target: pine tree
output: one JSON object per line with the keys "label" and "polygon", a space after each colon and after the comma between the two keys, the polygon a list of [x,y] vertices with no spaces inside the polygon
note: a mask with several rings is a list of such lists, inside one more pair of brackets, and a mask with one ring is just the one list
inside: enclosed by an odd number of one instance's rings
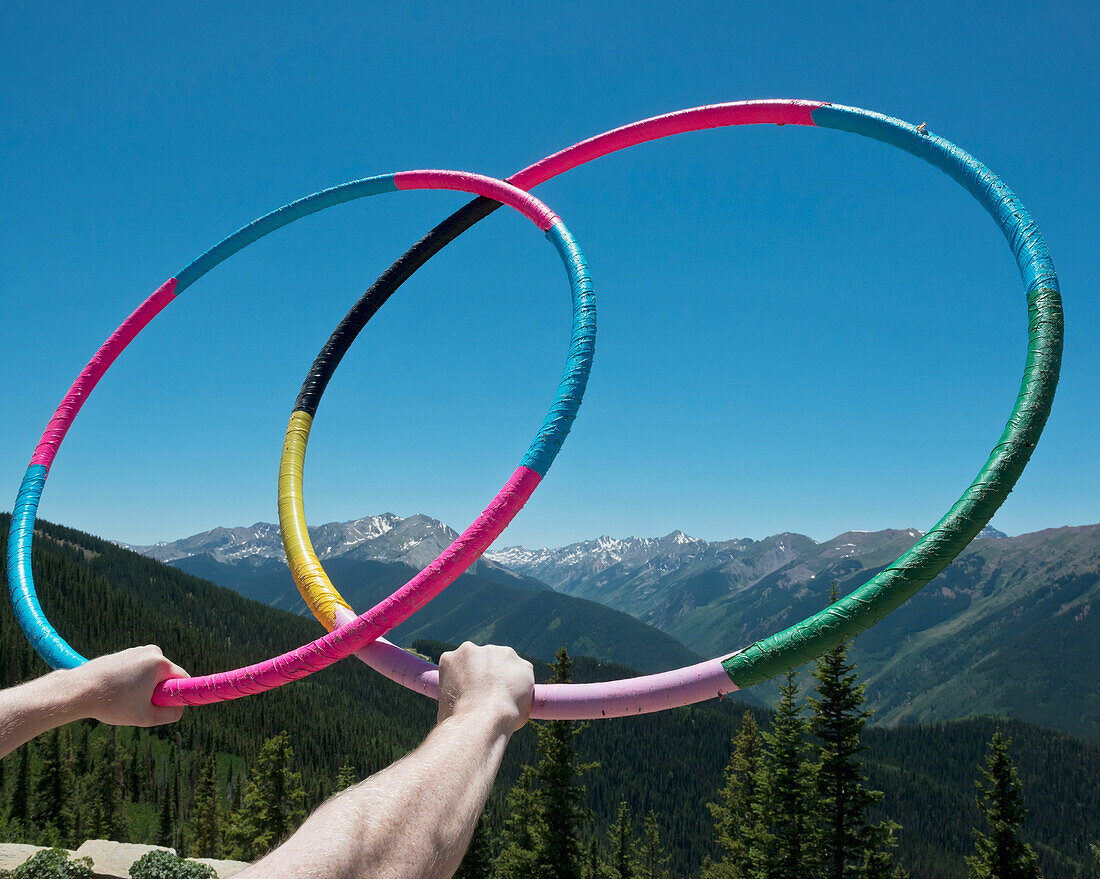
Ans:
{"label": "pine tree", "polygon": [[288,733],[284,731],[264,742],[257,760],[250,773],[241,809],[231,817],[229,832],[234,855],[245,860],[253,860],[260,857],[290,833],[305,817],[304,807],[305,793],[301,783],[301,773],[291,771],[293,755]]}
{"label": "pine tree", "polygon": [[788,672],[780,686],[780,697],[772,723],[772,731],[762,733],[766,746],[762,776],[764,820],[769,832],[766,876],[780,879],[814,876],[819,864],[815,835],[818,809],[815,797],[815,775],[806,740],[808,725],[802,717],[798,701],[799,692],[795,672]]}
{"label": "pine tree", "polygon": [[176,759],[172,762],[171,805],[173,820],[171,831],[171,842],[169,847],[173,848],[182,855],[186,850],[183,828],[185,813],[181,785],[182,765],[184,758],[178,732],[176,738]]}
{"label": "pine tree", "polygon": [[581,879],[602,879],[606,874],[606,866],[600,855],[595,834],[589,838],[586,848],[581,873]]}
{"label": "pine tree", "polygon": [[62,803],[58,826],[61,833],[61,844],[70,847],[74,847],[85,838],[81,820],[81,810],[76,769],[76,757],[74,753],[72,727],[65,727],[61,755]]}
{"label": "pine tree", "polygon": [[535,767],[525,765],[508,795],[507,802],[507,818],[502,839],[502,845],[495,862],[496,873],[501,879],[552,878],[545,869],[539,858],[547,834],[540,795],[536,789],[537,775]]}
{"label": "pine tree", "polygon": [[633,854],[634,842],[632,828],[632,818],[628,805],[625,801],[620,802],[615,822],[609,831],[610,857],[608,862],[609,876],[613,879],[635,879],[636,871],[636,864]]}
{"label": "pine tree", "polygon": [[216,857],[221,854],[224,825],[224,815],[219,794],[216,758],[211,754],[207,759],[195,790],[195,795],[191,822],[193,833],[191,841],[191,855],[197,857]]}
{"label": "pine tree", "polygon": [[127,842],[122,790],[123,766],[116,728],[111,726],[109,733],[97,741],[93,749],[92,768],[85,781],[85,799],[88,809],[88,832],[95,838]]}
{"label": "pine tree", "polygon": [[27,828],[30,822],[28,813],[29,807],[30,786],[29,771],[29,758],[33,743],[27,741],[18,751],[13,789],[9,806],[9,820],[19,820],[23,828]]}
{"label": "pine tree", "polygon": [[714,818],[716,841],[724,853],[720,861],[714,862],[709,859],[703,864],[703,879],[752,879],[759,875],[767,845],[767,836],[762,817],[764,812],[762,774],[764,756],[762,739],[754,716],[747,710],[743,716],[741,728],[732,741],[733,752],[724,772],[724,784],[718,791],[718,802],[706,804]]}
{"label": "pine tree", "polygon": [[[580,827],[592,817],[582,806],[586,795],[586,788],[576,783],[577,779],[596,764],[579,764],[575,743],[576,738],[588,725],[565,721],[549,721],[537,726],[538,747],[541,757],[537,772],[543,791],[542,808],[546,834],[541,859],[556,879],[580,879]],[[564,644],[557,651],[550,683],[568,683],[572,677],[572,662]]]}
{"label": "pine tree", "polygon": [[158,818],[157,844],[166,847],[172,847],[173,837],[173,806],[172,787],[170,777],[169,761],[165,762],[165,772],[164,791],[162,795]]}
{"label": "pine tree", "polygon": [[334,793],[342,791],[354,785],[357,781],[355,770],[349,759],[346,757],[339,770],[335,783]]}
{"label": "pine tree", "polygon": [[1036,855],[1031,846],[1019,840],[1018,834],[1027,815],[1017,771],[1008,753],[1010,742],[997,731],[991,740],[984,767],[980,771],[986,783],[976,782],[978,793],[977,802],[993,833],[988,836],[975,828],[974,833],[976,854],[966,858],[970,879],[1036,879],[1040,877]]}
{"label": "pine tree", "polygon": [[[597,764],[579,764],[575,743],[576,738],[587,725],[568,721],[549,721],[536,724],[539,761],[536,767],[525,766],[509,796],[510,815],[505,828],[504,843],[495,867],[502,879],[540,877],[545,876],[549,879],[579,879],[581,862],[580,833],[582,826],[591,819],[590,813],[582,807],[586,793],[585,787],[576,783],[577,779]],[[567,683],[571,678],[572,663],[564,645],[558,649],[551,683]]]}
{"label": "pine tree", "polygon": [[[865,685],[856,683],[855,665],[848,662],[848,643],[842,643],[817,659],[814,674],[818,696],[808,700],[815,711],[810,724],[812,733],[820,740],[816,770],[816,791],[821,818],[818,850],[825,879],[848,879],[863,875],[869,863],[879,875],[893,863],[888,849],[894,845],[893,833],[899,827],[892,822],[868,823],[866,810],[883,799],[882,792],[869,789],[861,772],[860,755],[865,749],[861,742],[861,733],[871,713],[863,710]],[[836,600],[835,583],[830,597]]]}
{"label": "pine tree", "polygon": [[62,752],[62,731],[55,727],[43,737],[38,748],[39,758],[39,767],[30,796],[29,810],[32,824],[38,828],[40,844],[59,845],[68,830],[62,826],[65,803],[65,767]]}
{"label": "pine tree", "polygon": [[666,853],[661,842],[656,816],[653,812],[649,812],[645,819],[643,827],[643,841],[638,860],[636,875],[637,879],[669,879],[668,865],[670,858]]}

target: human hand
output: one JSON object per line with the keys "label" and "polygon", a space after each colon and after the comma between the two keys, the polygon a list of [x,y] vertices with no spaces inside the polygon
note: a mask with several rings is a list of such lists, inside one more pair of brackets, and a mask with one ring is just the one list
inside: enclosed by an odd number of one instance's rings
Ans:
{"label": "human hand", "polygon": [[64,673],[73,688],[73,697],[80,706],[82,716],[93,718],[108,724],[147,727],[178,721],[182,714],[182,707],[165,707],[152,705],[152,693],[156,686],[166,679],[188,676],[186,672],[166,658],[157,646],[150,645],[129,649],[97,658]]}
{"label": "human hand", "polygon": [[532,664],[519,657],[511,647],[491,645],[480,647],[466,641],[458,649],[441,655],[439,665],[439,703],[437,723],[469,711],[497,722],[509,736],[526,723],[532,708],[534,680]]}

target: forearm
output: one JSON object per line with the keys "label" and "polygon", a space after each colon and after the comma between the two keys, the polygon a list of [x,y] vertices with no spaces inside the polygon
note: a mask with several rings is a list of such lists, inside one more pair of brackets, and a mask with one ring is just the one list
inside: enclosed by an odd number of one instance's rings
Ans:
{"label": "forearm", "polygon": [[5,756],[34,737],[55,727],[89,716],[79,683],[70,671],[60,670],[10,689],[0,691],[0,757]]}
{"label": "forearm", "polygon": [[42,677],[0,692],[0,758],[42,732],[76,720],[90,718],[115,725],[150,726],[179,720],[182,708],[154,706],[151,702],[153,690],[162,680],[187,674],[165,658],[158,647],[150,645],[134,648],[97,658],[72,669],[54,671]]}
{"label": "forearm", "polygon": [[439,723],[420,747],[397,763],[339,795],[320,807],[284,845],[244,872],[241,877],[352,879],[359,877],[450,877],[458,866],[484,806],[511,733],[511,728],[487,711],[456,714]]}

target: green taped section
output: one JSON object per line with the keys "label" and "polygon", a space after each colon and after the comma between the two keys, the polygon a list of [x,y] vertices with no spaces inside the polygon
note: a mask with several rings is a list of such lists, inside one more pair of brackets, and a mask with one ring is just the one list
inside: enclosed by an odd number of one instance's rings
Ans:
{"label": "green taped section", "polygon": [[1005,430],[978,476],[945,516],[905,554],[873,579],[812,617],[770,637],[754,643],[722,663],[731,680],[741,688],[762,682],[799,666],[861,633],[908,599],[940,573],[985,526],[1008,495],[1031,456],[1049,414],[1059,374],[1062,353],[1063,315],[1060,295],[1056,289],[1040,288],[1028,295],[1029,347],[1021,388]]}

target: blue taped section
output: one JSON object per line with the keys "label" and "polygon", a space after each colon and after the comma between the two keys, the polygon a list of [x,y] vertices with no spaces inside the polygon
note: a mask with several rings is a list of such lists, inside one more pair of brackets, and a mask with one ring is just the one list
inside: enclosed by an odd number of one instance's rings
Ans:
{"label": "blue taped section", "polygon": [[68,644],[49,623],[38,602],[32,577],[31,564],[33,532],[39,500],[46,480],[47,468],[42,465],[28,467],[20,488],[12,515],[8,546],[7,573],[10,596],[16,617],[26,636],[38,654],[53,668],[73,668],[87,661]]}
{"label": "blue taped section", "polygon": [[544,476],[560,449],[577,414],[587,383],[595,348],[596,318],[595,296],[585,257],[566,227],[559,220],[545,234],[557,250],[569,273],[573,308],[572,333],[569,354],[555,399],[540,429],[520,464]]}
{"label": "blue taped section", "polygon": [[231,235],[204,253],[180,272],[177,276],[178,284],[175,292],[177,296],[195,281],[227,258],[269,233],[296,220],[334,205],[383,193],[397,191],[394,174],[386,174],[347,183],[310,195],[282,207],[254,221]]}
{"label": "blue taped section", "polygon": [[905,150],[942,170],[966,188],[993,217],[1001,228],[1012,249],[1029,295],[1039,288],[1058,289],[1056,273],[1044,240],[1029,214],[1011,190],[988,168],[954,144],[898,119],[856,108],[828,105],[812,110],[814,125],[863,135]]}

